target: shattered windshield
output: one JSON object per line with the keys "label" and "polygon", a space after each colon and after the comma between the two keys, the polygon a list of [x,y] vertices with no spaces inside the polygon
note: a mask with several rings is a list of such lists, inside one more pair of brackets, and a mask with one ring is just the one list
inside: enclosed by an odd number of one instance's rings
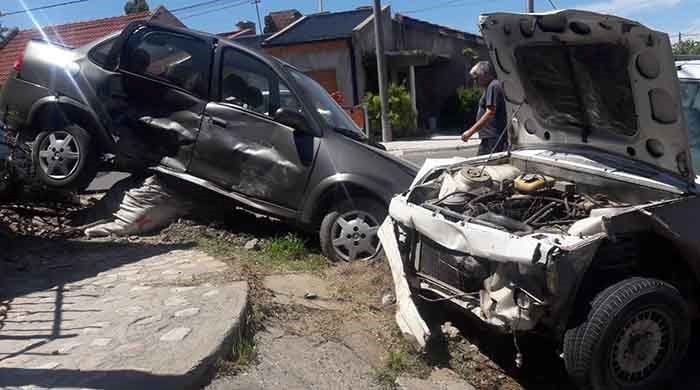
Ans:
{"label": "shattered windshield", "polygon": [[700,81],[689,81],[680,81],[682,101],[682,105],[688,131],[689,144],[692,157],[694,172],[700,172]]}
{"label": "shattered windshield", "polygon": [[362,134],[361,130],[357,127],[355,123],[349,116],[328,93],[321,85],[306,75],[296,70],[288,68],[295,80],[302,88],[304,93],[315,109],[323,119],[326,125],[332,128],[350,130]]}
{"label": "shattered windshield", "polygon": [[622,135],[631,136],[637,133],[637,122],[633,95],[630,79],[627,71],[628,51],[624,46],[612,44],[568,46],[532,46],[518,48],[515,53],[528,103],[533,107],[538,118],[544,127],[556,130],[578,131],[584,133],[600,130]]}

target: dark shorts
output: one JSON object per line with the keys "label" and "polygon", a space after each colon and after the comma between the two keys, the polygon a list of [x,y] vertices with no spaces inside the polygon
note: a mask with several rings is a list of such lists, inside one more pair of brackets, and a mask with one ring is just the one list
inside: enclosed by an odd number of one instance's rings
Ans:
{"label": "dark shorts", "polygon": [[502,152],[506,150],[506,137],[502,137],[501,142],[498,142],[499,139],[496,137],[491,137],[487,138],[482,138],[479,146],[478,155],[489,155],[487,154]]}

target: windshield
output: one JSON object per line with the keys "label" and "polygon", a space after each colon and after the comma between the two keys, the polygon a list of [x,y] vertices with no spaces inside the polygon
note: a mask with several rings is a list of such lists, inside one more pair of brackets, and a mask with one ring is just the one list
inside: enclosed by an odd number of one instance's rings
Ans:
{"label": "windshield", "polygon": [[344,109],[342,109],[323,87],[311,78],[300,72],[291,68],[288,68],[295,80],[301,87],[307,99],[323,119],[326,125],[330,127],[351,130],[356,132],[362,134],[360,130],[349,116]]}
{"label": "windshield", "polygon": [[682,101],[682,105],[688,131],[689,144],[692,157],[694,172],[700,172],[700,80],[680,81]]}

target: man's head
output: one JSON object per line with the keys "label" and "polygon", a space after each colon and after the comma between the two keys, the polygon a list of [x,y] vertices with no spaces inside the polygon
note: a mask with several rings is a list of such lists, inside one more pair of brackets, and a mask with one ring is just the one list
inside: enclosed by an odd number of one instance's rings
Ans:
{"label": "man's head", "polygon": [[472,67],[469,73],[472,78],[476,81],[477,85],[483,88],[487,87],[491,81],[495,79],[496,75],[493,67],[490,62],[486,61],[479,61]]}

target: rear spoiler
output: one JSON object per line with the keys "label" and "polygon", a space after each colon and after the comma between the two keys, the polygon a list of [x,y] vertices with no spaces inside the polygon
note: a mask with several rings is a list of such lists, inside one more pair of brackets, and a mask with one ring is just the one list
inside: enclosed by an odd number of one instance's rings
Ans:
{"label": "rear spoiler", "polygon": [[57,46],[68,49],[75,49],[75,47],[59,42],[54,41],[46,39],[40,37],[38,38],[32,38],[31,41],[41,42],[46,43],[50,45]]}

